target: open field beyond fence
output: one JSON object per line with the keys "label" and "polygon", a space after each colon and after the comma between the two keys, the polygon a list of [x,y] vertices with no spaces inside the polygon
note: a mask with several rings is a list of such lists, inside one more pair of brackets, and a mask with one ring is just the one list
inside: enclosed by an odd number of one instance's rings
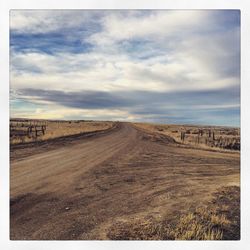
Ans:
{"label": "open field beyond fence", "polygon": [[134,124],[140,128],[145,129],[152,132],[155,132],[167,135],[175,139],[175,141],[185,144],[187,144],[205,148],[216,148],[232,150],[240,150],[240,129],[238,128],[227,127],[213,126],[202,126],[180,125],[165,125],[157,124],[139,123]]}
{"label": "open field beyond fence", "polygon": [[59,137],[89,132],[96,131],[105,130],[110,128],[113,126],[113,122],[91,121],[56,121],[40,120],[18,119],[10,119],[10,143],[14,144],[46,140]]}

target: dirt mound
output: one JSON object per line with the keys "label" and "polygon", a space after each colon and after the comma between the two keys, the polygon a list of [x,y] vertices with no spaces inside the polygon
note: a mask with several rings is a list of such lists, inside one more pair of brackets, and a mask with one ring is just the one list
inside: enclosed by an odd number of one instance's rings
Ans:
{"label": "dirt mound", "polygon": [[151,133],[147,131],[146,133],[143,129],[141,129],[135,128],[139,130],[137,131],[140,131],[140,139],[143,140],[147,141],[156,142],[164,144],[174,144],[177,142],[173,139],[175,138],[170,137],[170,136],[158,133]]}

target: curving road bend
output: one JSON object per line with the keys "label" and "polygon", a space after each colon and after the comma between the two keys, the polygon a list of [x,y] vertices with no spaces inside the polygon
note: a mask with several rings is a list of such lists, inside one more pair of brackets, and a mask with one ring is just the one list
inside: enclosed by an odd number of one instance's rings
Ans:
{"label": "curving road bend", "polygon": [[148,216],[159,218],[173,215],[176,211],[183,212],[211,198],[211,193],[221,186],[234,185],[239,185],[240,171],[240,160],[239,153],[225,153],[184,147],[176,143],[170,138],[140,130],[129,123],[119,123],[116,129],[103,134],[79,140],[74,143],[64,144],[53,149],[28,156],[21,159],[12,159],[10,169],[10,194],[11,198],[10,213],[10,239],[69,239],[107,239],[107,233],[112,224],[121,219],[125,221]]}

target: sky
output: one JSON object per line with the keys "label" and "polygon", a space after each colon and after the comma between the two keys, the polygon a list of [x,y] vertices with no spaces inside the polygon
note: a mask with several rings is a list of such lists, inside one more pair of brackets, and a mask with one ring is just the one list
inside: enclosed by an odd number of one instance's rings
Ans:
{"label": "sky", "polygon": [[178,124],[194,124],[240,126],[240,12],[236,10],[51,10],[11,10],[10,15],[10,113],[13,118],[63,119],[108,120]]}

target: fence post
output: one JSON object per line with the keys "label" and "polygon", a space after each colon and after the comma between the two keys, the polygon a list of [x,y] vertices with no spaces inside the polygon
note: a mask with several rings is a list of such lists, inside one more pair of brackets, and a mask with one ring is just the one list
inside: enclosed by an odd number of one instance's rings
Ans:
{"label": "fence post", "polygon": [[184,143],[185,137],[185,132],[182,132],[181,130],[181,139]]}
{"label": "fence post", "polygon": [[45,132],[44,129],[45,131],[44,127],[46,126],[42,125],[42,132],[44,136]]}

